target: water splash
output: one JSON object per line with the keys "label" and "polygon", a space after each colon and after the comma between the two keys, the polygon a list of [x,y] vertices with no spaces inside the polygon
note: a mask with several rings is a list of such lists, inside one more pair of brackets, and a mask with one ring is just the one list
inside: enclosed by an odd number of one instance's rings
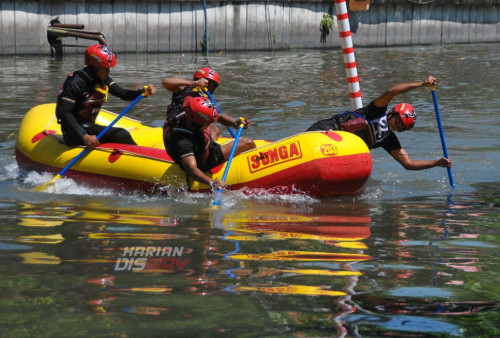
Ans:
{"label": "water splash", "polygon": [[[107,196],[116,195],[116,192],[111,189],[105,188],[96,188],[78,184],[72,179],[66,177],[62,177],[47,187],[45,192],[48,193],[77,195],[94,195]],[[46,172],[40,173],[35,171],[31,171],[20,177],[23,184],[28,185],[32,187],[40,185],[50,180],[54,175]]]}

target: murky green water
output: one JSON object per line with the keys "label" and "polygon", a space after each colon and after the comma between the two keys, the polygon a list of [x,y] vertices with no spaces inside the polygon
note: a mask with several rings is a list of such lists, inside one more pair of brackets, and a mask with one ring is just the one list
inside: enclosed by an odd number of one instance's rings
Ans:
{"label": "murky green water", "polygon": [[[21,178],[14,157],[16,131],[25,112],[35,105],[53,101],[65,76],[81,65],[82,57],[68,56],[59,61],[46,57],[0,57],[0,283],[1,335],[9,337],[38,336],[274,336],[448,336],[487,337],[499,335],[500,268],[497,257],[500,231],[499,119],[500,93],[498,86],[500,45],[458,45],[454,46],[355,50],[364,104],[397,82],[421,80],[431,73],[438,78],[437,92],[456,188],[450,190],[446,170],[439,168],[417,172],[405,171],[382,150],[373,150],[374,168],[365,193],[358,197],[317,200],[306,196],[246,195],[235,191],[224,194],[223,208],[211,209],[212,196],[200,194],[153,196],[117,194],[103,187],[84,187],[66,179],[56,193],[34,193],[29,188],[51,177],[31,173]],[[255,124],[244,133],[253,138],[278,139],[303,130],[316,120],[350,108],[340,50],[330,51],[296,51],[276,53],[214,54],[209,63],[219,71],[223,83],[214,96],[225,114],[248,117]],[[118,64],[111,74],[120,84],[130,87],[152,82],[160,89],[158,95],[142,101],[128,115],[151,125],[161,126],[169,96],[160,86],[161,77],[177,75],[187,77],[206,60],[192,55],[119,55]],[[416,128],[400,136],[400,141],[414,159],[438,158],[442,153],[430,90],[422,88],[404,95],[401,99],[415,104],[419,114]],[[105,108],[119,113],[127,104],[112,97]]]}

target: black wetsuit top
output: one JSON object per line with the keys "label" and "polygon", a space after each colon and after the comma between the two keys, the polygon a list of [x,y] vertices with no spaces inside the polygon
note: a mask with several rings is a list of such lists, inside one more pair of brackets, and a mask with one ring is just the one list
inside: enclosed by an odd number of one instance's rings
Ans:
{"label": "black wetsuit top", "polygon": [[308,128],[307,131],[320,130],[339,130],[351,132],[362,138],[370,149],[381,147],[390,153],[393,150],[402,148],[396,135],[393,131],[389,130],[387,113],[386,115],[387,106],[381,107],[377,107],[372,100],[368,105],[353,111],[348,111],[334,116],[328,119],[318,121]]}
{"label": "black wetsuit top", "polygon": [[[56,115],[61,127],[65,141],[70,145],[82,144],[82,137],[97,125],[94,122],[102,104],[106,101],[106,95],[102,93],[109,91],[109,93],[124,100],[131,101],[138,97],[138,95],[142,93],[142,89],[136,90],[125,89],[120,86],[109,76],[103,81],[98,78],[93,67],[86,67],[76,71],[67,77],[58,95],[56,110]],[[114,142],[125,143],[118,140],[108,140],[108,142]]]}
{"label": "black wetsuit top", "polygon": [[185,87],[183,90],[177,93],[173,93],[170,105],[167,108],[167,118],[175,114],[176,115],[182,111],[184,106],[185,99],[189,96],[193,97],[197,97],[199,96],[204,97],[203,93],[199,91],[194,91],[195,87]]}

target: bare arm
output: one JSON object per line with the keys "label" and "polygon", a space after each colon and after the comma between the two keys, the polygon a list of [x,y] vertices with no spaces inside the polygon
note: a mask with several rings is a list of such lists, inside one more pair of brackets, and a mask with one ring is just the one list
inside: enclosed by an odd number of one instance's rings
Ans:
{"label": "bare arm", "polygon": [[402,83],[394,86],[379,96],[375,101],[375,105],[378,107],[383,107],[388,105],[392,99],[396,96],[417,88],[425,86],[433,86],[436,84],[436,80],[433,76],[429,76],[426,80],[418,82],[406,83]]}
{"label": "bare arm", "polygon": [[407,170],[420,170],[427,169],[435,167],[452,167],[452,161],[448,159],[443,158],[436,160],[415,160],[411,159],[408,153],[402,148],[400,149],[391,150],[390,155],[397,161]]}
{"label": "bare arm", "polygon": [[179,78],[172,77],[168,78],[163,78],[162,83],[163,88],[170,92],[177,93],[181,91],[187,87],[195,87],[203,89],[208,86],[208,80],[204,78],[196,80],[190,80]]}
{"label": "bare arm", "polygon": [[[227,115],[223,114],[221,114],[220,113],[218,122],[225,126],[236,128],[238,128],[240,123],[240,119],[236,120]],[[244,130],[245,129],[252,123],[245,118],[241,118],[242,120]]]}
{"label": "bare arm", "polygon": [[197,166],[197,162],[195,156],[187,156],[181,160],[181,163],[186,172],[190,177],[199,182],[208,185],[215,187],[224,187],[224,182],[215,180],[213,180],[201,171]]}

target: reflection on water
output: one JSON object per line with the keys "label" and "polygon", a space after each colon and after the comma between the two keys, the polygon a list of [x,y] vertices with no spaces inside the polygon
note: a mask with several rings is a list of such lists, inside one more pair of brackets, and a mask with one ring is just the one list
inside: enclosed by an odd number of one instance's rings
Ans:
{"label": "reflection on water", "polygon": [[[336,336],[340,337],[407,336],[500,336],[499,303],[500,299],[498,258],[500,213],[498,162],[500,163],[498,138],[493,138],[499,127],[498,57],[500,45],[461,45],[357,50],[361,89],[365,103],[396,82],[422,79],[431,73],[438,78],[437,92],[457,189],[450,191],[445,169],[407,172],[381,150],[373,150],[374,169],[364,194],[355,198],[316,199],[306,196],[258,194],[251,196],[238,192],[224,192],[222,207],[212,209],[213,196],[172,192],[169,196],[119,195],[105,187],[89,188],[62,177],[49,193],[35,193],[28,189],[53,177],[33,172],[21,177],[14,159],[15,136],[23,115],[35,104],[53,102],[64,77],[81,65],[81,59],[70,55],[61,60],[33,56],[0,58],[0,119],[0,269],[1,335],[12,336],[249,336]],[[278,139],[303,130],[315,120],[349,108],[345,82],[345,73],[337,51],[299,51],[295,52],[222,54],[211,57],[211,64],[219,70],[223,81],[215,96],[224,112],[236,117],[240,113],[255,123],[244,133],[251,138]],[[161,76],[190,76],[199,63],[195,55],[142,55],[120,55],[120,62],[113,70],[113,78],[125,87],[140,86],[154,78],[158,89]],[[413,158],[422,159],[442,156],[430,92],[416,90],[401,98],[418,106],[419,121],[412,132],[401,134],[401,141]],[[139,103],[129,115],[149,125],[162,126],[168,94],[159,90],[158,94]],[[123,102],[111,98],[105,107],[114,112],[123,110]]]}
{"label": "reflection on water", "polygon": [[[497,266],[489,252],[499,248],[487,217],[498,217],[498,199],[492,196],[478,195],[450,196],[446,201],[423,198],[406,199],[399,203],[377,204],[337,200],[331,202],[292,206],[246,200],[246,207],[229,210],[199,207],[193,215],[193,203],[179,203],[165,207],[164,200],[153,200],[143,205],[131,205],[123,200],[110,208],[98,200],[82,206],[69,203],[21,204],[16,206],[16,221],[6,225],[1,236],[2,282],[8,286],[16,282],[16,290],[10,288],[11,320],[22,325],[21,313],[26,312],[43,326],[54,320],[59,324],[54,334],[62,334],[67,328],[66,320],[79,328],[77,332],[92,333],[87,321],[78,321],[80,314],[90,314],[101,332],[115,332],[108,323],[130,317],[130,323],[120,323],[120,329],[128,335],[139,335],[145,328],[138,324],[151,325],[153,334],[194,333],[201,320],[200,332],[215,334],[226,332],[272,335],[278,331],[298,335],[372,336],[390,333],[414,333],[458,335],[467,332],[484,332],[467,324],[470,314],[477,313],[488,323],[498,307],[498,301],[485,295],[485,290],[496,290]],[[61,319],[42,315],[48,310],[66,314]],[[4,214],[15,206],[5,202],[1,209]],[[379,218],[392,225],[382,227]],[[38,311],[27,310],[34,304]],[[164,318],[160,323],[153,318]]]}

